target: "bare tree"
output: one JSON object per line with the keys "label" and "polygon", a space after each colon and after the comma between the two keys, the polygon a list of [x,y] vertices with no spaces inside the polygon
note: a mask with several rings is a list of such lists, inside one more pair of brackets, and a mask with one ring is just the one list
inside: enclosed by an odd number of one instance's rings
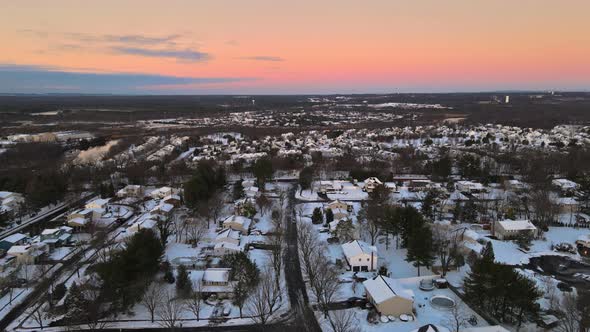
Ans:
{"label": "bare tree", "polygon": [[224,205],[224,195],[223,191],[219,190],[209,199],[208,203],[210,206],[211,211],[211,215],[215,224],[219,221],[220,216],[223,211]]}
{"label": "bare tree", "polygon": [[339,274],[335,267],[329,262],[322,251],[319,251],[312,256],[313,260],[312,265],[314,272],[313,271],[314,278],[310,282],[312,291],[326,318],[328,318],[328,305],[331,303],[339,288],[338,276]]}
{"label": "bare tree", "polygon": [[247,312],[251,315],[251,319],[257,324],[261,325],[265,325],[274,318],[273,314],[282,307],[282,288],[274,282],[273,273],[271,267],[267,267],[262,273],[258,284],[247,301],[246,306]]}
{"label": "bare tree", "polygon": [[38,326],[42,331],[44,329],[44,325],[45,319],[49,317],[49,314],[45,311],[46,308],[43,304],[36,306],[31,306],[26,312],[29,316]]}
{"label": "bare tree", "polygon": [[188,234],[188,241],[191,242],[195,247],[199,243],[205,234],[206,234],[207,230],[203,222],[196,218],[186,218],[187,225],[186,229]]}
{"label": "bare tree", "polygon": [[160,325],[165,328],[174,329],[179,321],[181,314],[183,310],[183,303],[174,298],[174,292],[166,291],[162,297],[162,303],[156,312],[159,320]]}
{"label": "bare tree", "polygon": [[446,318],[444,322],[445,327],[446,327],[452,332],[459,332],[467,325],[469,317],[465,309],[464,305],[459,299],[455,299],[456,305],[447,312]]}
{"label": "bare tree", "polygon": [[560,332],[574,332],[583,331],[582,327],[583,315],[577,305],[578,299],[578,295],[571,293],[564,293],[564,297],[562,298],[560,311],[561,313],[561,319],[558,326],[556,330]]}
{"label": "bare tree", "polygon": [[155,314],[161,303],[163,293],[162,288],[159,284],[153,283],[148,286],[148,287],[140,303],[147,309],[150,314],[151,322],[153,323],[155,318]]}
{"label": "bare tree", "polygon": [[442,271],[443,278],[449,270],[450,266],[454,263],[456,258],[459,254],[458,250],[457,237],[454,233],[441,227],[435,227],[432,227],[433,233],[433,240],[436,254],[440,262]]}
{"label": "bare tree", "polygon": [[348,312],[345,310],[336,310],[329,313],[328,318],[330,323],[330,327],[332,332],[360,332],[359,321],[354,312]]}
{"label": "bare tree", "polygon": [[320,251],[321,244],[317,235],[314,230],[312,225],[308,223],[299,222],[297,225],[297,232],[298,248],[299,254],[303,262],[302,268],[310,281],[312,283],[315,276],[314,256],[317,256],[317,252]]}
{"label": "bare tree", "polygon": [[265,212],[269,210],[272,205],[272,202],[266,197],[267,196],[263,194],[258,197],[257,197],[255,201],[258,208],[260,212],[261,216],[264,216]]}
{"label": "bare tree", "polygon": [[196,279],[193,283],[193,288],[191,293],[189,297],[185,301],[185,305],[193,314],[198,322],[200,318],[200,314],[204,300],[201,283]]}
{"label": "bare tree", "polygon": [[540,279],[544,293],[544,298],[548,300],[550,310],[559,310],[560,305],[559,300],[558,290],[555,283],[553,282],[553,278],[550,276],[541,276]]}

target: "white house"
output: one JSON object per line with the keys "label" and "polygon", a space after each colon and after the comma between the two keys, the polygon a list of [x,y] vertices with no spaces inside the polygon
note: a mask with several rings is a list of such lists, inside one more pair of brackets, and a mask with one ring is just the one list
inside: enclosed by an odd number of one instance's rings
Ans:
{"label": "white house", "polygon": [[7,255],[11,256],[16,258],[17,264],[24,264],[29,265],[34,264],[38,261],[40,257],[48,252],[48,245],[42,242],[38,242],[30,244],[22,245],[17,245],[13,246],[8,250]]}
{"label": "white house", "polygon": [[233,292],[231,282],[229,278],[231,268],[207,268],[203,273],[201,280],[201,287],[200,291],[207,295],[211,294],[224,295],[228,295]]}
{"label": "white house", "polygon": [[16,210],[20,204],[24,202],[24,198],[21,194],[13,192],[4,191],[0,191],[0,212],[4,212],[4,211],[8,212]]}
{"label": "white house", "polygon": [[166,186],[153,190],[150,194],[150,196],[154,199],[162,199],[165,197],[176,193],[174,189],[170,187]]}
{"label": "white house", "polygon": [[343,185],[334,181],[319,181],[319,187],[317,191],[320,193],[324,194],[334,192],[340,191],[343,189]]}
{"label": "white house", "polygon": [[459,181],[455,183],[455,188],[461,192],[473,193],[482,192],[486,189],[485,188],[481,183],[470,181]]}
{"label": "white house", "polygon": [[384,184],[378,178],[374,177],[370,177],[366,179],[365,178],[364,183],[363,190],[367,192],[368,193],[372,192],[376,187]]}
{"label": "white house", "polygon": [[521,235],[529,235],[533,237],[537,236],[538,232],[537,228],[528,220],[517,220],[505,219],[507,220],[497,221],[494,224],[494,235],[502,240],[507,239],[511,239],[517,237]]}
{"label": "white house", "polygon": [[116,195],[120,198],[133,197],[139,198],[144,196],[144,190],[143,186],[139,185],[128,185],[118,191]]}
{"label": "white house", "polygon": [[576,183],[570,180],[566,179],[555,179],[553,180],[552,181],[552,185],[559,189],[560,191],[565,192],[571,192],[577,189],[578,189],[579,185]]}
{"label": "white house", "polygon": [[355,272],[362,271],[372,271],[376,270],[378,259],[377,246],[372,246],[362,241],[356,240],[352,241],[341,245],[346,260],[351,269]]}
{"label": "white house", "polygon": [[243,234],[247,234],[249,230],[251,222],[251,219],[243,216],[235,215],[234,215],[227,217],[223,222],[223,228],[228,229],[228,228],[234,230],[242,232]]}
{"label": "white house", "polygon": [[109,198],[105,199],[98,198],[88,202],[85,206],[86,209],[92,209],[90,210],[99,209],[106,210],[108,204],[110,200]]}

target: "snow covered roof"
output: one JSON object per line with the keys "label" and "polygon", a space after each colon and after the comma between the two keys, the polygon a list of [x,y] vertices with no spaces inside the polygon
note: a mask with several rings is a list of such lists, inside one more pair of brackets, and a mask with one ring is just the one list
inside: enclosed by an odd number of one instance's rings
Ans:
{"label": "snow covered roof", "polygon": [[576,189],[578,186],[578,184],[570,180],[566,179],[554,179],[553,181],[552,179],[552,184],[561,188],[562,189]]}
{"label": "snow covered roof", "polygon": [[96,206],[100,206],[101,207],[107,204],[110,200],[110,198],[105,199],[99,198],[100,199],[95,199],[91,201],[87,202],[86,206],[92,205]]}
{"label": "snow covered roof", "polygon": [[160,211],[165,212],[169,212],[175,207],[171,204],[165,203],[163,204],[157,205],[157,206],[153,208],[150,212],[156,212]]}
{"label": "snow covered roof", "polygon": [[60,230],[56,228],[54,229],[44,229],[41,234],[42,235],[52,235],[59,232]]}
{"label": "snow covered roof", "polygon": [[7,252],[8,255],[13,254],[11,255],[17,254],[21,254],[25,253],[29,251],[31,247],[30,245],[15,245],[17,246],[12,246]]}
{"label": "snow covered roof", "polygon": [[405,288],[397,281],[393,279],[379,275],[373,279],[369,279],[363,282],[366,292],[371,296],[376,303],[381,303],[394,297],[398,296],[409,300],[413,300],[414,296],[413,291]]}
{"label": "snow covered roof", "polygon": [[209,268],[204,271],[203,276],[203,281],[210,282],[228,282],[229,280],[229,274],[231,270],[230,268]]}
{"label": "snow covered roof", "polygon": [[84,218],[78,217],[77,217],[68,221],[69,224],[77,225],[82,226],[86,224],[87,224],[88,220]]}
{"label": "snow covered roof", "polygon": [[536,227],[528,220],[515,220],[507,219],[502,221],[498,221],[499,224],[506,230],[516,231],[521,230],[536,230]]}
{"label": "snow covered roof", "polygon": [[21,233],[15,233],[1,240],[1,241],[5,241],[11,243],[15,243],[27,238],[27,236]]}
{"label": "snow covered roof", "polygon": [[223,225],[225,226],[230,224],[233,223],[240,225],[245,229],[247,229],[250,225],[251,221],[249,218],[242,216],[232,215],[227,218],[223,221]]}
{"label": "snow covered roof", "polygon": [[216,239],[218,241],[225,238],[229,238],[237,240],[241,239],[240,238],[240,232],[228,228],[228,229],[223,230],[217,234]]}
{"label": "snow covered roof", "polygon": [[361,254],[370,254],[372,253],[377,254],[377,246],[371,246],[362,241],[354,240],[347,243],[342,244],[342,248],[344,255],[348,258],[352,258],[357,256]]}

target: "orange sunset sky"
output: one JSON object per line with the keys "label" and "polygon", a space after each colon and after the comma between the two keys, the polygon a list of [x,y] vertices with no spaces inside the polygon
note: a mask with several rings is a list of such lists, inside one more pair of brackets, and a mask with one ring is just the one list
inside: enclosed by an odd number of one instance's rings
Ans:
{"label": "orange sunset sky", "polygon": [[63,92],[140,94],[145,93],[193,94],[224,93],[230,94],[410,92],[428,92],[545,89],[586,90],[590,89],[590,1],[586,0],[434,0],[298,1],[262,0],[74,1],[0,0],[0,93]]}

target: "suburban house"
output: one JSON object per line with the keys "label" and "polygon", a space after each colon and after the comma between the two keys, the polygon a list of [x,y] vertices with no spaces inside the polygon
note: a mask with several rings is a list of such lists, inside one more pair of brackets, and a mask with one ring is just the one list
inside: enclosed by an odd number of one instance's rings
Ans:
{"label": "suburban house", "polygon": [[132,197],[139,198],[144,196],[144,190],[143,186],[139,185],[128,185],[116,192],[116,196],[120,198],[125,198]]}
{"label": "suburban house", "polygon": [[16,264],[22,264],[31,265],[37,263],[43,255],[47,253],[49,249],[45,243],[41,242],[36,243],[23,245],[17,245],[13,246],[8,250],[7,255],[15,257],[16,261]]}
{"label": "suburban house", "polygon": [[75,212],[67,216],[67,222],[68,226],[77,228],[81,228],[87,225],[88,223],[97,219],[100,217],[96,211],[88,209],[82,209]]}
{"label": "suburban house", "polygon": [[562,192],[565,193],[571,193],[577,189],[578,189],[579,185],[576,183],[570,180],[566,179],[553,179],[552,181],[552,185]]}
{"label": "suburban house", "polygon": [[39,240],[44,243],[48,245],[48,247],[52,249],[63,245],[68,243],[72,236],[72,228],[67,226],[63,226],[59,228],[47,229],[43,230],[40,236]]}
{"label": "suburban house", "polygon": [[455,183],[455,187],[458,191],[466,193],[478,193],[483,192],[485,191],[485,187],[481,183],[470,181],[458,181]]}
{"label": "suburban house", "polygon": [[4,191],[0,191],[0,212],[10,212],[16,210],[20,204],[24,202],[24,198],[21,194],[13,192]]}
{"label": "suburban house", "polygon": [[29,238],[25,235],[20,233],[15,233],[1,240],[0,241],[0,250],[1,250],[5,253],[13,246],[26,244]]}
{"label": "suburban house", "polygon": [[576,241],[576,243],[578,251],[579,254],[586,257],[590,257],[590,234],[580,235]]}
{"label": "suburban house", "polygon": [[105,211],[110,200],[111,199],[104,199],[98,198],[100,199],[95,199],[89,202],[85,205],[85,209],[94,210],[101,210]]}
{"label": "suburban house", "polygon": [[214,252],[215,256],[222,256],[227,254],[239,252],[244,250],[243,246],[240,245],[241,236],[240,232],[229,228],[218,233],[215,239]]}
{"label": "suburban house", "polygon": [[370,177],[364,180],[363,191],[370,193],[378,186],[384,184],[378,178],[374,177]]}
{"label": "suburban house", "polygon": [[176,194],[171,194],[173,195],[169,195],[163,198],[163,203],[169,204],[174,206],[175,207],[179,207],[181,204],[181,200],[180,196]]}
{"label": "suburban house", "polygon": [[414,295],[411,290],[406,289],[395,280],[378,274],[375,278],[364,281],[363,285],[365,289],[367,300],[372,303],[378,312],[382,315],[392,315],[397,317],[402,314],[413,314]]}
{"label": "suburban house", "polygon": [[127,228],[127,232],[133,234],[143,229],[153,229],[157,224],[156,220],[150,219],[141,219],[136,221],[131,225]]}
{"label": "suburban house", "polygon": [[206,295],[215,294],[219,296],[229,296],[233,292],[231,283],[229,277],[231,269],[229,268],[207,268],[204,272],[201,281],[201,287],[200,291]]}
{"label": "suburban house", "polygon": [[378,261],[377,248],[376,246],[372,246],[362,241],[356,240],[352,241],[341,245],[345,258],[352,271],[356,272],[361,271],[372,271],[376,270]]}
{"label": "suburban house", "polygon": [[459,191],[455,191],[450,194],[448,198],[444,200],[441,204],[441,208],[444,214],[445,213],[449,213],[453,212],[457,205],[457,204],[461,205],[468,201],[470,199],[467,197]]}
{"label": "suburban house", "polygon": [[336,200],[331,202],[325,206],[324,210],[330,209],[332,212],[334,216],[334,220],[338,220],[348,218],[350,213],[353,209],[352,205],[346,203],[339,200]]}
{"label": "suburban house", "polygon": [[150,196],[154,199],[162,199],[173,194],[175,194],[175,190],[173,188],[166,186],[153,190],[150,194]]}
{"label": "suburban house", "polygon": [[507,220],[497,221],[494,222],[493,233],[496,237],[502,240],[507,239],[512,239],[522,235],[529,235],[533,237],[537,236],[538,232],[537,228],[528,220],[517,220],[505,219]]}
{"label": "suburban house", "polygon": [[526,187],[521,181],[514,179],[510,180],[506,180],[504,183],[505,187],[509,190],[516,191],[521,191],[527,188]]}
{"label": "suburban house", "polygon": [[222,225],[224,229],[231,229],[233,230],[242,232],[244,234],[248,234],[249,228],[250,230],[251,219],[243,216],[235,215],[233,215],[228,217],[224,220]]}
{"label": "suburban house", "polygon": [[319,193],[324,194],[336,192],[340,191],[343,189],[343,185],[341,183],[337,183],[333,181],[319,181],[319,187],[317,191]]}
{"label": "suburban house", "polygon": [[174,207],[172,204],[162,203],[152,208],[154,209],[150,210],[150,215],[155,217],[156,218],[162,218],[164,219],[170,216]]}
{"label": "suburban house", "polygon": [[578,211],[579,209],[579,203],[575,198],[571,197],[559,197],[555,199],[555,203],[559,206],[561,212],[564,213],[574,213]]}
{"label": "suburban house", "polygon": [[427,190],[431,188],[433,182],[431,180],[425,179],[414,179],[409,181],[408,188],[412,191],[420,191]]}

